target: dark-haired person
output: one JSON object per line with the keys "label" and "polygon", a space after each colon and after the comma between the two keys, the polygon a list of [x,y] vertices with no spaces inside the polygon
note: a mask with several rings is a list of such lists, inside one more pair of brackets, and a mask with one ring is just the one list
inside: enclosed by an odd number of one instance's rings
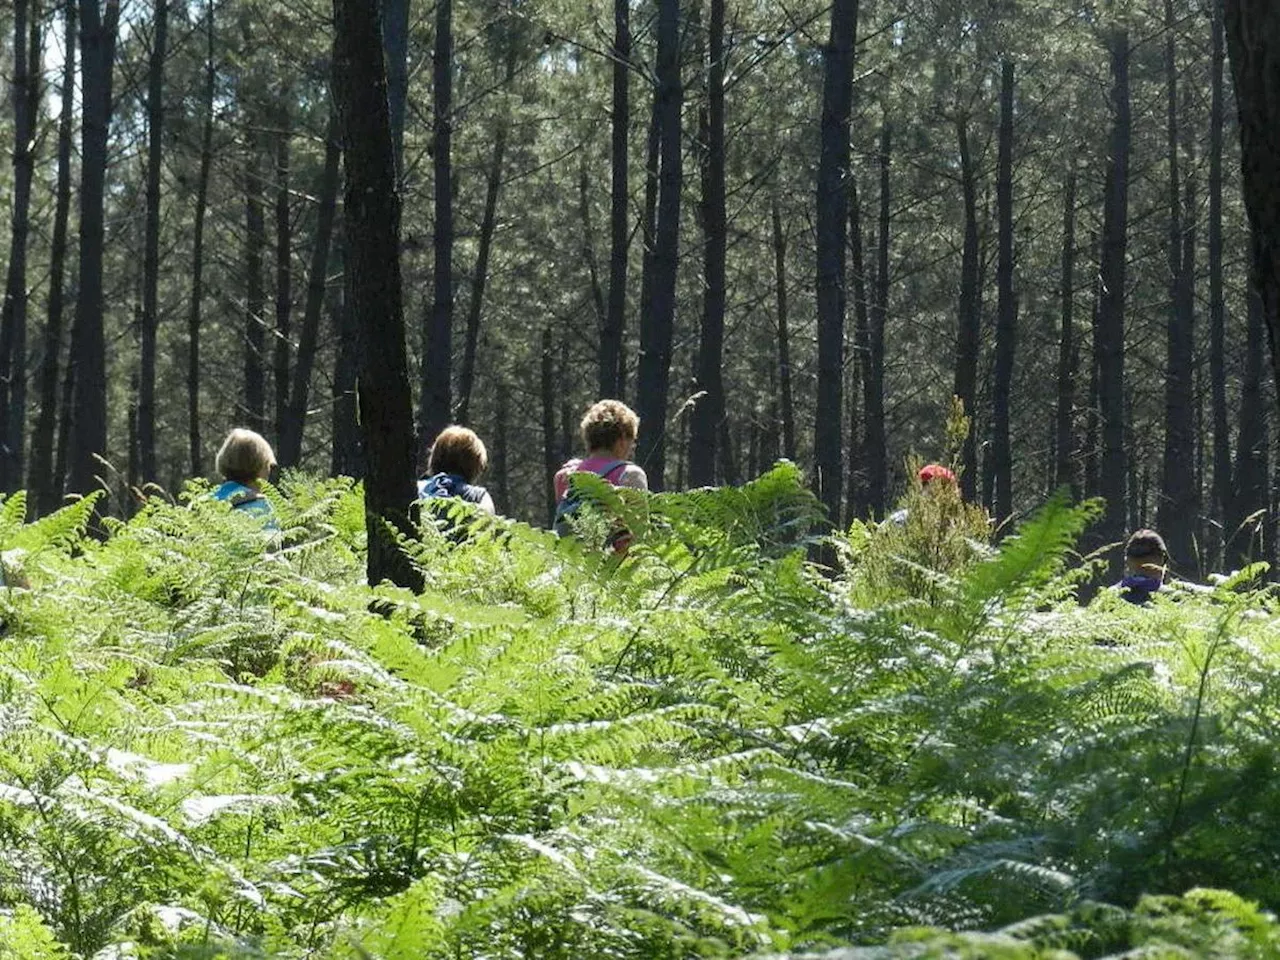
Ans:
{"label": "dark-haired person", "polygon": [[[587,452],[585,457],[571,459],[563,465],[554,477],[554,490],[557,503],[555,522],[556,532],[562,534],[568,531],[567,519],[577,506],[569,485],[573,473],[592,472],[614,486],[648,491],[646,471],[629,459],[634,453],[640,422],[638,415],[622,401],[609,399],[596,402],[586,412],[580,424],[580,435]],[[630,543],[630,534],[620,527],[611,538],[607,546],[624,556]]]}
{"label": "dark-haired person", "polygon": [[1136,605],[1147,605],[1152,595],[1164,587],[1168,564],[1168,552],[1164,540],[1155,530],[1141,528],[1130,536],[1125,547],[1125,574],[1116,588],[1124,600]]}
{"label": "dark-haired person", "polygon": [[476,483],[487,467],[488,460],[486,447],[475,432],[465,427],[450,425],[439,434],[430,452],[426,477],[418,481],[418,498],[426,500],[455,498],[475,505],[484,512],[491,514],[496,512],[494,503],[487,489]]}
{"label": "dark-haired person", "polygon": [[230,503],[234,510],[268,519],[273,517],[273,508],[262,492],[262,484],[276,465],[275,453],[268,441],[255,431],[243,428],[237,428],[230,431],[216,455],[216,469],[225,480],[213,493],[214,499]]}

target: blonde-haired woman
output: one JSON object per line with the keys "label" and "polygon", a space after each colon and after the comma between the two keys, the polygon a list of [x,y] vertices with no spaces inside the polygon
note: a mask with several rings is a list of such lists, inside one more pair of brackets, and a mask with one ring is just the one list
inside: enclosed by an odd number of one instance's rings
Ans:
{"label": "blonde-haired woman", "polygon": [[262,492],[262,485],[276,464],[274,451],[266,439],[254,431],[243,428],[235,428],[227,435],[216,457],[216,469],[225,480],[213,493],[214,499],[230,503],[234,510],[266,518],[273,516],[273,508]]}

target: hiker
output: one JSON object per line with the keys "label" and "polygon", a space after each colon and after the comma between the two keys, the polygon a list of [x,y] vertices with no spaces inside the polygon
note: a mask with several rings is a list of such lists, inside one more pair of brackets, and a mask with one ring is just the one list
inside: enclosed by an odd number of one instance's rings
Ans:
{"label": "hiker", "polygon": [[[922,490],[939,489],[948,486],[954,487],[957,482],[956,474],[946,466],[936,463],[931,463],[924,466],[919,470],[918,477]],[[907,508],[900,508],[889,516],[888,521],[899,526],[903,526],[907,523],[909,512]]]}
{"label": "hiker", "polygon": [[276,465],[275,453],[269,443],[257,432],[237,427],[229,433],[218,452],[216,459],[216,469],[225,481],[213,493],[213,499],[230,503],[233,510],[264,518],[269,529],[275,529],[274,510],[262,492],[262,485]]}
{"label": "hiker", "polygon": [[1164,586],[1168,563],[1168,553],[1165,543],[1159,533],[1150,529],[1141,529],[1131,535],[1125,546],[1125,575],[1115,588],[1127,602],[1137,605],[1146,605],[1153,594]]}
{"label": "hiker", "polygon": [[[587,472],[595,474],[614,486],[647,491],[648,485],[645,471],[629,459],[634,452],[640,421],[634,411],[619,400],[601,400],[592,405],[586,412],[580,424],[581,437],[587,452],[585,458],[574,458],[565,463],[555,475],[554,490],[557,503],[554,527],[557,534],[563,535],[570,531],[568,520],[580,503],[572,493],[570,480],[574,473]],[[620,556],[625,556],[631,541],[630,532],[620,526],[610,536],[606,546]]]}
{"label": "hiker", "polygon": [[474,430],[452,424],[441,431],[431,449],[428,460],[427,476],[418,481],[418,496],[425,501],[455,498],[475,505],[482,511],[491,515],[496,513],[495,505],[486,488],[475,483],[487,468],[487,449]]}

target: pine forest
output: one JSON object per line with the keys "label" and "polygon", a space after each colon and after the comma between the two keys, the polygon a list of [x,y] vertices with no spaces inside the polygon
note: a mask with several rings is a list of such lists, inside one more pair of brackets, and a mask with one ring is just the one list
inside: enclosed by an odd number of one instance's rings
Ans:
{"label": "pine forest", "polygon": [[437,960],[1280,957],[1280,3],[1254,0],[0,0],[0,960]]}

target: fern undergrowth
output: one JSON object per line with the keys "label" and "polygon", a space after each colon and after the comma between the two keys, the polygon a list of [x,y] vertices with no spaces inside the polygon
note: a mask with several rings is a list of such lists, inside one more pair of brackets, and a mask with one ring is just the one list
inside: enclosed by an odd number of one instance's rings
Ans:
{"label": "fern undergrowth", "polygon": [[912,545],[913,533],[863,527],[836,538],[845,570],[827,579],[805,561],[822,518],[794,467],[784,464],[742,488],[649,497],[583,482],[636,536],[626,561],[521,524],[471,514],[463,506],[404,546],[426,575],[422,594],[364,584],[362,494],[348,482],[291,478],[270,494],[281,524],[277,535],[190,490],[182,505],[153,502],[101,542],[85,536],[88,500],[30,525],[21,494],[0,505],[0,546],[10,573],[0,604],[0,957],[477,958],[1277,956],[1280,944],[1280,783],[1275,754],[1280,732],[1279,640],[1271,598],[1243,590],[1256,572],[1139,610],[1106,593],[1086,609],[1075,605],[1076,540],[1097,510],[1055,499],[1000,545]]}

